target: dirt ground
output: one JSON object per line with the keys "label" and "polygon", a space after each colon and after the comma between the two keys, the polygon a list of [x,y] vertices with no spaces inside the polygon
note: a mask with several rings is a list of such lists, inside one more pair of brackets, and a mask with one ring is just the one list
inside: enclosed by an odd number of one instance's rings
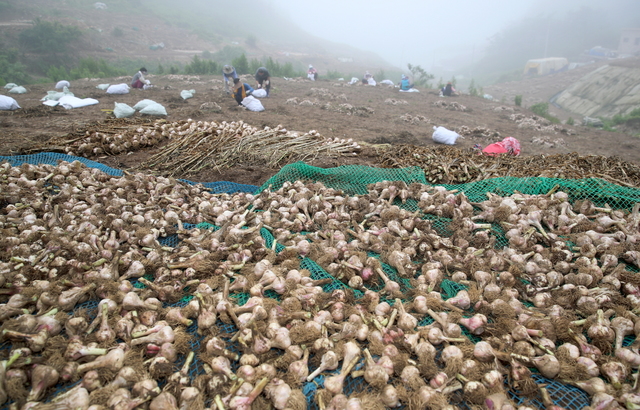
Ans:
{"label": "dirt ground", "polygon": [[[348,138],[365,143],[362,153],[355,157],[317,158],[310,164],[322,167],[333,167],[346,164],[380,165],[377,149],[388,144],[409,144],[419,146],[435,146],[432,136],[434,126],[442,126],[468,135],[457,140],[456,147],[462,150],[471,150],[476,143],[485,146],[508,136],[516,137],[522,145],[522,156],[563,154],[600,155],[640,164],[638,131],[631,128],[628,133],[610,132],[578,125],[528,128],[512,120],[514,114],[533,115],[528,109],[513,106],[511,101],[500,102],[465,95],[447,98],[439,97],[435,90],[421,90],[417,93],[402,93],[391,86],[364,86],[360,84],[350,86],[341,81],[293,79],[274,78],[270,98],[261,99],[266,111],[251,112],[237,107],[234,99],[224,93],[221,77],[176,75],[154,76],[149,77],[154,87],[148,90],[134,90],[124,95],[109,95],[95,86],[101,83],[129,83],[130,77],[76,80],[72,82],[70,89],[78,98],[96,98],[100,104],[70,110],[42,105],[41,99],[54,87],[54,83],[29,86],[26,94],[11,94],[22,108],[12,112],[0,111],[0,155],[6,156],[47,150],[47,141],[53,137],[61,137],[80,130],[101,128],[111,117],[115,101],[133,106],[142,99],[151,99],[165,106],[168,113],[166,121],[193,119],[212,121],[242,121],[257,127],[284,125],[288,130],[305,131],[316,130],[326,137]],[[279,170],[257,164],[237,164],[231,168],[218,171],[210,169],[185,177],[195,182],[229,181],[248,184],[260,185]],[[90,158],[115,168],[133,170],[161,147],[160,146],[116,156]],[[180,97],[181,90],[196,90],[195,97],[185,100]],[[213,111],[202,106],[213,101],[221,108]],[[254,86],[256,81],[247,76],[244,81]],[[150,118],[136,113],[134,118]],[[477,128],[475,135],[468,132]]]}

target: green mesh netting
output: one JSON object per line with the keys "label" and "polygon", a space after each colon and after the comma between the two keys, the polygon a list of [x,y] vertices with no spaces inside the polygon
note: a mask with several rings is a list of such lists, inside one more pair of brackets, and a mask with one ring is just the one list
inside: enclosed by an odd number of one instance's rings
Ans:
{"label": "green mesh netting", "polygon": [[329,187],[340,190],[350,195],[367,194],[367,185],[386,180],[396,181],[401,180],[409,184],[414,182],[426,184],[426,179],[421,168],[413,167],[398,169],[388,169],[354,165],[349,165],[328,169],[319,168],[308,165],[303,162],[299,162],[282,167],[280,171],[261,186],[259,192],[266,189],[275,190],[280,188],[284,182],[294,182],[299,180],[305,182],[320,182]]}
{"label": "green mesh netting", "polygon": [[[575,179],[544,178],[538,177],[524,178],[502,177],[464,184],[450,185],[441,185],[450,190],[457,190],[465,193],[472,203],[487,200],[487,193],[494,193],[501,196],[509,196],[517,192],[531,195],[546,194],[552,191],[562,191],[568,194],[570,202],[587,198],[599,206],[607,204],[613,208],[630,209],[635,202],[640,202],[640,189],[620,186],[597,178]],[[284,182],[294,182],[299,180],[305,182],[320,182],[328,187],[341,190],[350,195],[367,193],[367,185],[382,181],[403,181],[408,184],[415,183],[427,184],[423,171],[418,167],[391,169],[378,168],[356,165],[350,165],[327,169],[310,166],[302,162],[285,165],[280,171],[261,186],[258,191],[279,189]],[[410,210],[418,209],[415,202],[408,201],[404,204],[397,198],[396,203]]]}

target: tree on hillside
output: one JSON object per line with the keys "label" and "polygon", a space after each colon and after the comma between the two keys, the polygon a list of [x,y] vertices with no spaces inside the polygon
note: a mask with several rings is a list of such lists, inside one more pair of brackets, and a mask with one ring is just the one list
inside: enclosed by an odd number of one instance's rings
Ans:
{"label": "tree on hillside", "polygon": [[241,75],[245,74],[249,74],[249,64],[245,54],[243,53],[238,57],[233,59],[231,64],[235,67],[237,74]]}
{"label": "tree on hillside", "polygon": [[33,22],[33,27],[23,30],[19,36],[19,42],[24,51],[35,53],[40,55],[36,61],[43,71],[51,64],[61,64],[68,65],[72,59],[71,54],[72,46],[80,41],[82,37],[82,32],[78,27],[65,25],[58,22],[43,21],[38,18]]}
{"label": "tree on hillside", "polygon": [[34,22],[32,27],[24,30],[20,33],[19,38],[20,44],[29,51],[36,53],[49,54],[64,53],[68,51],[71,45],[79,40],[82,35],[81,30],[75,26],[69,26],[63,25],[58,22],[43,21],[38,18]]}
{"label": "tree on hillside", "polygon": [[419,65],[415,66],[409,63],[407,66],[411,73],[413,78],[413,82],[415,86],[420,87],[431,88],[430,80],[434,79],[434,75],[430,74]]}

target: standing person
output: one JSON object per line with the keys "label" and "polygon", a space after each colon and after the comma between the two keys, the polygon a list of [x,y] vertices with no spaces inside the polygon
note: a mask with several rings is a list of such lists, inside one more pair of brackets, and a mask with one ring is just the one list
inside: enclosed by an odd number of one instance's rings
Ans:
{"label": "standing person", "polygon": [[131,84],[131,87],[134,88],[141,89],[145,88],[150,85],[150,81],[146,79],[145,79],[144,75],[148,74],[147,73],[147,69],[143,66],[133,77]]}
{"label": "standing person", "polygon": [[316,69],[310,64],[308,70],[307,75],[308,73],[308,79],[313,80],[311,81],[316,81],[318,77],[318,73]]}
{"label": "standing person", "polygon": [[240,78],[233,78],[234,85],[233,90],[233,96],[239,105],[242,105],[242,101],[248,96],[251,95],[254,90],[249,84],[240,82]]}
{"label": "standing person", "polygon": [[267,98],[269,95],[271,84],[270,79],[271,81],[270,75],[268,71],[265,67],[261,67],[256,71],[255,78],[257,85],[257,89],[264,88],[267,94]]}
{"label": "standing person", "polygon": [[223,74],[223,76],[225,84],[225,93],[230,94],[229,84],[230,80],[233,81],[233,80],[238,78],[237,72],[236,71],[234,67],[230,65],[224,65],[223,70],[222,68]]}

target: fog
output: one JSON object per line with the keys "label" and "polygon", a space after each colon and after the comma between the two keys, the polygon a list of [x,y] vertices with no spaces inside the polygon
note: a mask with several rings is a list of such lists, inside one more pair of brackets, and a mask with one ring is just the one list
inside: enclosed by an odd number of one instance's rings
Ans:
{"label": "fog", "polygon": [[[554,0],[407,0],[400,2],[385,0],[352,0],[348,1],[326,0],[320,2],[281,0],[266,0],[274,7],[290,18],[301,28],[311,34],[331,41],[343,43],[362,49],[375,52],[394,66],[406,69],[407,63],[418,64],[432,72],[453,72],[480,59],[491,38],[503,30],[529,17],[544,15],[545,19],[562,15],[566,19],[567,12],[585,7],[610,9],[640,2],[636,0],[564,0],[560,1]],[[544,55],[535,55],[530,58],[538,58]]]}

